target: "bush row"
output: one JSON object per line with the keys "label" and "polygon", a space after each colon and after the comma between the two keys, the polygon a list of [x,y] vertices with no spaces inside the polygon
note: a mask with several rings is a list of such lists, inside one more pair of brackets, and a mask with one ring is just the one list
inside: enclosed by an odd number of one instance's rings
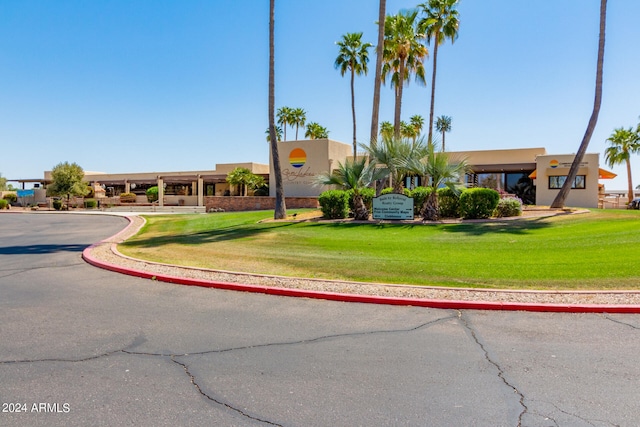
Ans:
{"label": "bush row", "polygon": [[[509,197],[502,199],[496,190],[484,188],[476,188],[464,189],[461,193],[447,187],[438,189],[439,217],[447,218],[480,219],[494,217],[518,216],[522,214],[522,202],[519,198]],[[319,202],[324,217],[328,219],[341,219],[352,215],[354,209],[353,190],[329,190],[322,193],[319,197]],[[414,216],[421,216],[421,208],[433,189],[426,187],[417,187],[412,190],[405,189],[403,194],[414,199]],[[371,188],[366,188],[360,191],[368,211],[372,210],[373,199],[375,195],[375,190]],[[391,188],[382,189],[381,194],[393,193]]]}

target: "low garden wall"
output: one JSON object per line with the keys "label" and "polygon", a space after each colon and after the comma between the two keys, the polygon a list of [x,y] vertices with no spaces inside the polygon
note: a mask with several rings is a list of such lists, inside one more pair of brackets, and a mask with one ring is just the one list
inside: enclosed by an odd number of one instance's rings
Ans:
{"label": "low garden wall", "polygon": [[[206,196],[205,199],[206,212],[216,209],[222,209],[225,211],[240,211],[263,210],[275,209],[275,198],[266,196],[248,196],[244,197],[238,196]],[[315,209],[319,207],[317,197],[285,197],[286,208],[310,208]]]}

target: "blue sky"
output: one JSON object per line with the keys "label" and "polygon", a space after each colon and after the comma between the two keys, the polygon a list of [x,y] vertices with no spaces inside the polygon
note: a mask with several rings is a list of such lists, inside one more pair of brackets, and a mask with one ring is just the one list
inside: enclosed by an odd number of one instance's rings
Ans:
{"label": "blue sky", "polygon": [[[245,162],[268,163],[267,127],[268,39],[268,0],[55,0],[1,0],[0,9],[0,173],[7,178],[38,178],[61,161],[76,162],[88,171],[135,172],[213,169],[216,163]],[[448,41],[439,51],[435,114],[452,116],[452,131],[447,136],[447,149],[456,150],[545,147],[549,153],[575,153],[582,138],[593,106],[599,6],[598,0],[460,0],[460,36],[452,46]],[[276,105],[305,108],[308,121],[315,121],[329,129],[331,139],[349,143],[352,137],[349,80],[332,67],[338,51],[335,43],[344,33],[363,31],[365,41],[376,43],[377,0],[276,0]],[[599,121],[588,151],[603,153],[614,127],[637,125],[640,114],[639,0],[609,1],[603,101]],[[368,143],[374,71],[356,80],[357,141]],[[411,82],[404,92],[403,120],[417,113],[428,119],[430,87]],[[393,120],[393,92],[389,86],[382,88],[381,120]],[[605,183],[608,189],[626,189],[626,173],[623,165],[613,169],[620,177]],[[418,1],[387,0],[388,14],[415,7]],[[640,181],[640,156],[632,157],[637,186]],[[370,68],[376,62],[372,50]]]}

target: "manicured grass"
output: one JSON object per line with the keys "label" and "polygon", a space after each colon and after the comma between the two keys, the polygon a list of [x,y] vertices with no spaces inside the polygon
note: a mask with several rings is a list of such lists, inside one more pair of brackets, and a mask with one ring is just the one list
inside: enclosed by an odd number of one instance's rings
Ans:
{"label": "manicured grass", "polygon": [[465,287],[551,289],[640,289],[640,213],[636,211],[610,210],[595,210],[586,214],[475,223],[426,225],[333,223],[325,222],[258,222],[272,217],[272,211],[179,216],[147,216],[148,223],[138,235],[118,247],[122,252],[133,257],[177,264],[228,270],[284,275],[376,282]]}

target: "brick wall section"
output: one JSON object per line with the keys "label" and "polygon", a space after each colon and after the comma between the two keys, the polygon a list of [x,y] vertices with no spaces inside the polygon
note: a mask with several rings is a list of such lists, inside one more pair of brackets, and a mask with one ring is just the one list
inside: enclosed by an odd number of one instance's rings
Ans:
{"label": "brick wall section", "polygon": [[[275,198],[264,196],[248,196],[244,197],[232,196],[205,196],[205,201],[206,211],[208,212],[212,209],[224,209],[224,211],[239,211],[266,210],[275,209]],[[314,209],[319,207],[318,200],[316,197],[286,197],[285,201],[287,209],[294,208],[310,208]]]}

